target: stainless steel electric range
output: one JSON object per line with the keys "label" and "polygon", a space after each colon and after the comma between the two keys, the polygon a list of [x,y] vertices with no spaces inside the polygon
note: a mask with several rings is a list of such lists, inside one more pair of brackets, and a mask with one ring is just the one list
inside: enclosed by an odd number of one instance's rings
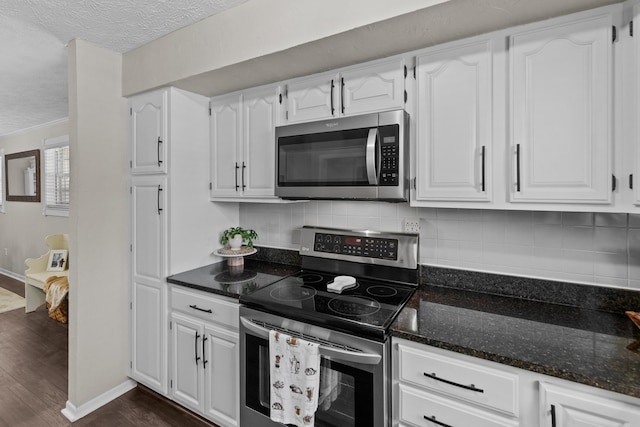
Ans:
{"label": "stainless steel electric range", "polygon": [[279,424],[270,420],[268,336],[271,329],[320,343],[322,399],[316,412],[315,425],[321,427],[371,426],[382,427],[390,424],[390,351],[389,328],[417,287],[419,278],[418,235],[414,234],[304,227],[301,231],[300,248],[303,270],[240,298],[241,342],[241,386],[240,425],[273,427]]}

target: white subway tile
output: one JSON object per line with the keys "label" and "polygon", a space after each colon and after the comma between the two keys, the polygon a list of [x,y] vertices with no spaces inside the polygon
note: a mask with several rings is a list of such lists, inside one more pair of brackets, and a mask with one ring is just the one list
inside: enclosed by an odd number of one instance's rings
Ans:
{"label": "white subway tile", "polygon": [[490,243],[504,243],[506,234],[506,223],[502,221],[490,222],[491,221],[486,221],[482,223],[483,233],[483,242]]}
{"label": "white subway tile", "polygon": [[562,212],[562,224],[566,226],[594,226],[594,214],[589,212]]}
{"label": "white subway tile", "polygon": [[437,257],[439,262],[455,261],[459,261],[459,242],[451,240],[440,240],[440,238],[437,242]]}
{"label": "white subway tile", "polygon": [[566,249],[562,251],[562,256],[563,272],[572,273],[588,276],[592,276],[594,272],[594,253],[589,251],[573,250]]}
{"label": "white subway tile", "polygon": [[535,211],[533,215],[533,220],[535,224],[558,224],[556,225],[562,224],[562,212]]}
{"label": "white subway tile", "polygon": [[594,269],[594,275],[612,278],[622,279],[626,280],[628,277],[627,253],[620,254],[608,253],[594,253],[593,257]]}
{"label": "white subway tile", "polygon": [[459,240],[459,222],[450,220],[440,220],[440,218],[437,222],[437,234],[438,240]]}
{"label": "white subway tile", "polygon": [[482,242],[483,230],[483,223],[476,221],[465,221],[467,220],[458,222],[459,233],[460,241],[475,242]]}
{"label": "white subway tile", "polygon": [[599,252],[622,253],[626,255],[627,251],[627,232],[626,228],[596,227],[594,231],[594,251]]}
{"label": "white subway tile", "polygon": [[458,209],[438,208],[436,211],[437,216],[438,220],[446,220],[457,221],[459,218],[458,213]]}
{"label": "white subway tile", "polygon": [[459,244],[459,252],[461,261],[470,262],[478,264],[481,264],[483,260],[483,246],[481,242],[477,242],[461,241]]}
{"label": "white subway tile", "polygon": [[628,215],[625,213],[595,213],[595,224],[598,228],[599,226],[610,227],[618,227],[627,228],[627,219]]}
{"label": "white subway tile", "polygon": [[564,226],[562,230],[562,248],[567,249],[586,251],[593,251],[593,239],[594,231],[592,227]]}
{"label": "white subway tile", "polygon": [[628,229],[628,249],[629,253],[640,254],[640,229]]}
{"label": "white subway tile", "polygon": [[534,246],[538,248],[562,248],[562,226],[558,224],[534,224]]}

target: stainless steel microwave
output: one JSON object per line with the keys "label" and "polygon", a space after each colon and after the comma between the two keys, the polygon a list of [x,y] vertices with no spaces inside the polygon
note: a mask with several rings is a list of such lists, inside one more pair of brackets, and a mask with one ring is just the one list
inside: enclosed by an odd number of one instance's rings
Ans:
{"label": "stainless steel microwave", "polygon": [[276,128],[276,162],[275,195],[285,199],[325,199],[378,200],[394,202],[406,201],[408,197],[409,115],[404,109],[377,113],[282,126]]}

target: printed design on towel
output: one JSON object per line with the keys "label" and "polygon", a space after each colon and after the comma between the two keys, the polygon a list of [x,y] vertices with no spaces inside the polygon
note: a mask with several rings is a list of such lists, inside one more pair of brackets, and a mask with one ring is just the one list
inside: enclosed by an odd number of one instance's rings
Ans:
{"label": "printed design on towel", "polygon": [[300,362],[294,354],[293,358],[291,358],[289,359],[290,365],[290,369],[291,373],[297,375],[299,372],[300,366]]}
{"label": "printed design on towel", "polygon": [[315,412],[318,407],[318,396],[315,390],[320,390],[320,357],[318,344],[311,342],[276,331],[270,331],[269,347],[271,386],[271,419],[276,422],[303,427],[314,427]]}

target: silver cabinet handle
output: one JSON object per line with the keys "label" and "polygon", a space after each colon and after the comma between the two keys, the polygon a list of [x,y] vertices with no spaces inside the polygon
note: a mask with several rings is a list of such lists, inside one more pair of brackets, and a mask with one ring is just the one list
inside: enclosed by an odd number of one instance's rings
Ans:
{"label": "silver cabinet handle", "polygon": [[[323,345],[319,345],[319,354],[322,356],[337,360],[360,363],[370,365],[376,365],[381,362],[382,356],[375,354],[355,352],[343,349],[331,347]],[[269,340],[269,330],[255,324],[250,320],[244,317],[240,317],[240,321],[245,328],[259,337]],[[307,338],[305,337],[306,340],[311,341]]]}
{"label": "silver cabinet handle", "polygon": [[376,144],[378,137],[378,132],[377,128],[370,128],[368,134],[366,149],[366,161],[367,175],[369,184],[374,185],[378,185],[378,178],[376,160]]}
{"label": "silver cabinet handle", "polygon": [[424,376],[428,377],[435,380],[451,385],[469,390],[476,392],[483,393],[484,393],[484,390],[476,387],[474,384],[467,385],[458,383],[438,377],[435,373],[431,373],[431,374],[424,372]]}

